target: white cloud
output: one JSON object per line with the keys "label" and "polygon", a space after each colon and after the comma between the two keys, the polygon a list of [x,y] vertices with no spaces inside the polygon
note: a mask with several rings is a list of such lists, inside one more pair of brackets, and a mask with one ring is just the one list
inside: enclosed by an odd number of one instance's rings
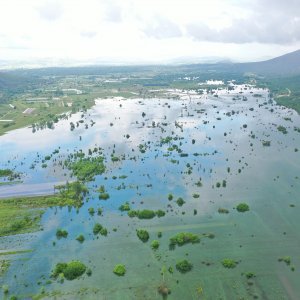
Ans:
{"label": "white cloud", "polygon": [[264,57],[273,57],[283,53],[295,50],[300,47],[300,6],[296,0],[281,1],[277,0],[164,0],[87,0],[83,1],[67,0],[2,0],[0,14],[0,58],[11,60],[31,60],[49,58],[56,60],[81,61],[92,63],[96,61],[117,62],[163,62],[179,57],[198,57],[217,56],[240,60],[255,60]]}
{"label": "white cloud", "polygon": [[37,8],[38,11],[41,17],[42,18],[48,21],[54,21],[58,19],[62,16],[63,12],[63,9],[61,5],[56,1],[47,1]]}

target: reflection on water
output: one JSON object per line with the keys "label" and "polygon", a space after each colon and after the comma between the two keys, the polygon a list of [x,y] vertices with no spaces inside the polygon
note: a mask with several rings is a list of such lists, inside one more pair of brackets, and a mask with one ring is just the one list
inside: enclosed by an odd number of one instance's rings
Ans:
{"label": "reflection on water", "polygon": [[[95,106],[85,114],[79,113],[66,120],[59,121],[54,130],[47,129],[33,133],[30,128],[19,129],[0,137],[1,153],[0,168],[9,167],[23,173],[23,184],[14,186],[0,186],[0,195],[49,193],[55,183],[72,179],[69,173],[57,163],[75,150],[101,147],[106,158],[107,172],[89,184],[90,195],[81,209],[55,208],[46,210],[42,221],[44,230],[35,234],[0,239],[4,250],[11,246],[34,250],[30,253],[14,256],[11,266],[3,281],[13,288],[15,294],[27,295],[38,293],[43,285],[47,291],[61,291],[65,294],[64,299],[74,299],[74,294],[82,288],[87,288],[86,293],[76,294],[76,299],[160,299],[156,288],[162,282],[161,270],[163,266],[175,268],[176,261],[187,257],[195,265],[191,272],[183,275],[177,272],[167,274],[165,279],[172,292],[170,299],[198,299],[197,291],[202,287],[205,299],[236,299],[267,295],[267,299],[293,299],[292,295],[300,295],[300,288],[297,282],[300,267],[299,254],[299,201],[300,183],[299,178],[300,160],[295,148],[300,148],[299,132],[294,131],[294,126],[300,126],[300,117],[294,113],[276,106],[269,100],[268,91],[240,86],[233,91],[218,90],[218,97],[193,95],[185,100],[160,99],[130,100],[113,99],[97,100]],[[80,259],[93,270],[92,276],[71,282],[46,284],[52,268],[57,262]],[[201,234],[211,232],[215,234],[215,239],[203,239],[200,244],[184,246],[172,251],[168,250],[168,238],[180,231],[188,231]],[[167,210],[167,215],[163,218],[148,220],[131,219],[117,208],[127,200],[134,209],[146,208]],[[136,238],[135,230],[141,227],[150,231],[150,240],[157,239],[157,232],[162,230],[161,247],[156,253],[151,250],[150,243],[143,244]],[[94,222],[99,222],[110,230],[107,237],[95,238],[92,232]],[[128,270],[124,278],[118,278],[111,272],[116,263],[124,263]],[[223,268],[219,261],[225,258],[230,258],[240,261],[236,269],[228,270]],[[251,208],[250,212],[240,215],[233,208],[238,202],[247,202]],[[296,271],[278,263],[277,258],[287,255],[291,256]],[[95,189],[104,184],[111,198],[101,202]],[[186,202],[182,208],[166,198],[169,193],[183,197]],[[56,240],[55,233],[58,227],[68,229],[68,239]],[[89,216],[88,207],[103,208],[103,216]],[[252,286],[248,285],[243,272],[253,272],[257,275]],[[60,152],[47,162],[47,168],[42,168],[42,161],[46,155],[50,155],[57,148]],[[229,215],[221,215],[216,212],[221,206],[230,210]],[[124,157],[120,162],[112,163],[110,157],[113,152],[115,156]],[[276,129],[278,125],[286,126],[289,134],[283,134]],[[160,141],[170,135],[176,139],[162,145]],[[175,143],[185,155],[169,149]],[[86,239],[82,245],[75,238],[82,233]],[[226,180],[226,188],[217,188],[216,183]],[[139,144],[147,145],[145,153],[140,153]],[[264,147],[261,141],[271,141],[271,147]],[[70,131],[70,122],[77,124],[74,130]],[[200,198],[194,198],[193,194],[200,194]],[[200,180],[204,186],[195,185]]]}

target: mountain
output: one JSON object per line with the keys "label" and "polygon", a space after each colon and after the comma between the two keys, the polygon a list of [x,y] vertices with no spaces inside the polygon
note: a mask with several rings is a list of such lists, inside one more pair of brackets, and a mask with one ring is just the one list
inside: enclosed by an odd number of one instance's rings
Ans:
{"label": "mountain", "polygon": [[248,72],[257,73],[257,74],[274,76],[283,75],[281,76],[295,75],[300,74],[300,50],[295,51],[272,59],[260,62],[245,63],[235,64],[230,67],[234,67],[237,70]]}

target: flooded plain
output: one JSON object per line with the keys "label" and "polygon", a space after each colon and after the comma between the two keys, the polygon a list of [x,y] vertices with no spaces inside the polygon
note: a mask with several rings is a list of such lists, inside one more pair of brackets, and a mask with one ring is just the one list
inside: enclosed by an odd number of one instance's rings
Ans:
{"label": "flooded plain", "polygon": [[[0,168],[10,168],[22,173],[22,184],[0,186],[0,197],[53,193],[54,184],[75,180],[61,162],[71,153],[81,150],[86,153],[91,149],[100,147],[105,158],[106,171],[87,184],[90,191],[81,208],[48,208],[42,217],[42,231],[0,238],[1,250],[31,250],[30,252],[6,256],[11,260],[11,265],[0,284],[7,284],[13,293],[23,299],[40,293],[47,299],[151,299],[161,299],[157,289],[164,281],[171,292],[167,297],[173,299],[299,299],[300,247],[300,151],[300,117],[293,111],[276,105],[270,97],[268,90],[241,85],[230,91],[219,89],[215,94],[191,95],[177,99],[97,99],[94,107],[86,112],[76,114],[56,124],[54,129],[37,130],[34,134],[31,128],[18,129],[0,137],[1,154]],[[92,271],[92,275],[61,283],[49,278],[56,263],[73,259],[83,261]],[[127,201],[133,209],[163,209],[167,215],[149,220],[131,218],[118,208]],[[202,235],[200,243],[184,245],[171,250],[168,239],[180,232],[189,232]],[[178,260],[188,259],[193,265],[192,270],[183,275],[174,268]],[[93,225],[98,222],[108,229],[108,235],[98,237],[93,234]],[[136,237],[136,229],[145,228],[150,234],[149,242],[143,243]],[[115,264],[125,264],[127,272],[122,278],[112,272]],[[99,200],[98,188],[103,185],[111,197],[106,200]],[[57,239],[55,233],[58,228],[65,228],[69,233],[67,239]],[[235,268],[224,268],[221,262],[227,258],[238,262]],[[250,206],[249,212],[241,213],[234,208],[243,201]],[[57,149],[58,151],[43,167],[43,158]],[[88,213],[90,207],[103,209],[102,215]],[[159,250],[151,249],[151,240],[160,240]],[[290,256],[290,266],[277,259]],[[86,240],[80,244],[75,238],[81,233]],[[181,196],[185,202],[182,206],[177,205],[176,200]],[[219,212],[220,207],[229,211],[225,214]],[[70,131],[70,122],[77,125]],[[244,275],[248,273],[254,274],[250,279]],[[175,197],[168,201],[169,193]],[[286,129],[286,134],[277,127]],[[112,157],[120,158],[113,162]]]}

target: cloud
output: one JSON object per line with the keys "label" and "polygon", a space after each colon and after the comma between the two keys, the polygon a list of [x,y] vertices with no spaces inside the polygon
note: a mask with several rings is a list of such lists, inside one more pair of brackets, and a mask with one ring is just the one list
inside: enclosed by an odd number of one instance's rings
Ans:
{"label": "cloud", "polygon": [[97,32],[93,31],[83,31],[79,34],[83,37],[86,38],[94,38],[97,34]]}
{"label": "cloud", "polygon": [[157,15],[141,29],[146,36],[155,38],[160,39],[169,38],[173,38],[182,36],[182,32],[180,28],[176,23],[171,21],[168,19]]}
{"label": "cloud", "polygon": [[57,20],[61,17],[63,13],[63,9],[61,5],[57,2],[49,1],[47,2],[44,3],[44,4],[37,8],[38,11],[41,18],[46,20],[49,21],[53,21]]}
{"label": "cloud", "polygon": [[111,22],[118,23],[122,21],[122,9],[120,5],[117,2],[113,1],[109,0],[111,1],[104,2],[104,8],[105,6],[104,15],[104,19],[107,21]]}
{"label": "cloud", "polygon": [[248,16],[244,18],[232,18],[230,25],[220,29],[214,29],[201,22],[195,22],[188,24],[185,28],[187,35],[198,41],[204,41],[226,43],[234,43],[238,44],[251,43],[274,44],[290,44],[300,41],[300,5],[295,5],[294,10],[287,4],[282,5],[282,2],[267,1],[255,2],[248,7]]}

